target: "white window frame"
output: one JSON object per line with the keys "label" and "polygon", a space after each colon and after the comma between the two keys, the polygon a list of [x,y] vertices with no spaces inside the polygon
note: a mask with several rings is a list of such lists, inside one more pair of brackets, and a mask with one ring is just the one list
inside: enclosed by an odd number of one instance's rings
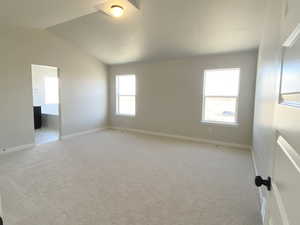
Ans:
{"label": "white window frame", "polygon": [[[206,69],[204,70],[203,81],[202,100],[202,115],[201,122],[207,124],[213,124],[229,126],[238,126],[239,124],[239,114],[238,110],[239,106],[240,90],[241,72],[241,68],[237,68],[228,68]],[[238,95],[236,96],[206,96],[205,93],[206,73],[209,71],[219,71],[221,70],[239,70],[238,92]],[[205,107],[206,97],[211,97],[232,98],[236,98],[235,112],[234,122],[217,121],[209,120],[205,120]]]}
{"label": "white window frame", "polygon": [[[136,75],[134,74],[120,74],[115,76],[115,88],[116,100],[116,104],[115,115],[119,116],[134,117],[136,116],[136,87],[137,89],[136,80]],[[119,84],[118,81],[118,77],[122,77],[120,76],[134,76],[135,78],[135,95],[121,95],[118,93],[119,87],[118,89]],[[119,97],[121,96],[130,96],[130,97],[134,96],[135,98],[135,114],[128,114],[120,113],[119,110],[119,101],[120,103]]]}

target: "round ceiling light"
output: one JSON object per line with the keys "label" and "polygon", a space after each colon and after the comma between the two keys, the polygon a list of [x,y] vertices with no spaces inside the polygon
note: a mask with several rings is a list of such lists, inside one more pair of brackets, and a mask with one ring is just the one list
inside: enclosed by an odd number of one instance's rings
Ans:
{"label": "round ceiling light", "polygon": [[124,8],[118,5],[112,5],[111,8],[111,13],[114,17],[118,17],[122,16],[124,12]]}

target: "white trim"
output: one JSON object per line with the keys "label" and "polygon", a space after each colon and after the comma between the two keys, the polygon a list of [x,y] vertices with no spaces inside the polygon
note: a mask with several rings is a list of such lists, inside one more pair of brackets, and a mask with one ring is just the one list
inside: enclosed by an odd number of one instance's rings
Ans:
{"label": "white trim", "polygon": [[300,156],[294,148],[281,136],[280,135],[277,141],[277,142],[280,147],[280,148],[288,158],[294,166],[299,174],[300,172]]}
{"label": "white trim", "polygon": [[201,123],[205,124],[209,124],[221,126],[237,127],[239,127],[240,124],[237,122],[220,122],[206,120],[208,121],[205,120],[202,120]]}
{"label": "white trim", "polygon": [[[230,123],[235,124],[239,124],[239,101],[240,95],[241,77],[241,68],[239,67],[235,67],[237,68],[225,68],[209,69],[205,69],[203,75],[203,79],[202,98],[202,110],[201,121],[206,121],[205,118],[205,108],[206,98],[209,97],[225,97],[225,98],[229,97],[236,98],[235,111],[234,120],[236,121],[232,122],[229,122]],[[237,96],[210,96],[205,94],[206,77],[206,73],[209,71],[223,71],[225,70],[237,70],[239,71],[238,82],[238,92]],[[227,122],[221,121],[208,121],[210,122],[216,124],[222,124],[227,123]]]}
{"label": "white trim", "polygon": [[290,225],[287,214],[282,198],[279,190],[278,189],[277,184],[274,182],[272,182],[272,188],[274,195],[279,211],[280,215],[283,225]]}
{"label": "white trim", "polygon": [[49,68],[54,69],[59,69],[55,66],[45,65],[36,64],[32,64],[30,65],[41,67],[45,69]]}
{"label": "white trim", "polygon": [[286,40],[283,44],[283,47],[289,48],[293,46],[297,40],[299,36],[300,32],[300,24],[298,24]]}
{"label": "white trim", "polygon": [[292,99],[292,100],[287,97],[290,95],[295,95],[300,94],[296,92],[292,93],[281,93],[282,91],[282,87],[284,72],[285,60],[285,55],[288,48],[292,48],[300,36],[300,22],[290,34],[283,44],[282,46],[283,46],[281,53],[281,65],[280,76],[279,83],[280,81],[279,88],[280,92],[279,92],[277,97],[278,99],[279,104],[280,104],[291,107],[295,107],[299,108],[300,106],[298,99]]}
{"label": "white trim", "polygon": [[[259,199],[260,203],[261,210],[260,210],[262,222],[264,220],[265,214],[264,216],[265,209],[262,208],[265,206],[264,201],[263,193],[261,188],[258,188]],[[252,147],[251,152],[252,159],[255,175],[255,176],[259,176],[257,164],[255,158],[255,153]]]}
{"label": "white trim", "polygon": [[[37,146],[39,146],[34,143],[30,144],[24,145],[14,147],[6,148],[5,147],[5,151],[0,151],[0,155],[1,155],[18,151],[30,149],[35,147]],[[99,128],[85,131],[71,134],[69,135],[62,136],[62,140],[64,140],[79,136],[89,134],[98,132],[103,131],[109,129],[106,127],[102,127],[104,128]]]}
{"label": "white trim", "polygon": [[[36,66],[44,68],[49,68],[56,69],[57,73],[58,85],[58,96],[59,100],[58,107],[58,118],[59,116],[58,122],[59,120],[58,131],[59,135],[58,136],[58,140],[62,140],[62,106],[61,102],[62,96],[62,88],[61,75],[61,71],[59,67],[55,66],[43,65],[35,64],[31,64],[31,86],[33,81],[32,80],[33,72],[32,70],[33,66]],[[33,133],[35,132],[34,125],[34,123],[32,127]],[[31,87],[32,91],[32,95],[33,93],[33,87]],[[35,143],[36,145],[38,144],[36,143]],[[32,116],[34,116],[33,114]]]}
{"label": "white trim", "polygon": [[[136,116],[136,91],[137,87],[136,83],[136,75],[134,74],[117,74],[119,75],[115,75],[115,88],[116,106],[115,115],[117,116],[134,117]],[[135,91],[134,95],[120,95],[119,92],[119,77],[123,77],[121,76],[132,76],[134,77],[135,87]],[[134,114],[128,114],[120,113],[119,107],[120,99],[121,96],[134,97],[135,101],[134,108]]]}
{"label": "white trim", "polygon": [[135,115],[131,114],[122,114],[116,113],[115,116],[120,117],[134,117],[137,115],[133,114]]}
{"label": "white trim", "polygon": [[14,147],[6,148],[4,152],[3,149],[0,153],[0,155],[9,153],[14,152],[25,150],[33,148],[36,146],[34,143],[30,144],[22,145]]}
{"label": "white trim", "polygon": [[59,140],[62,140],[62,106],[61,102],[62,98],[62,85],[61,72],[60,68],[57,67],[57,74],[59,85],[58,89],[59,101],[58,107],[59,113],[59,129],[58,127],[59,135]]}
{"label": "white trim", "polygon": [[107,129],[109,128],[104,127],[103,128],[99,128],[85,131],[81,132],[79,132],[67,135],[62,136],[61,139],[64,140],[79,136],[85,135],[87,134],[96,133]]}
{"label": "white trim", "polygon": [[169,134],[160,132],[156,132],[139,129],[126,128],[118,127],[110,127],[110,129],[123,131],[132,132],[150,135],[157,136],[173,138],[181,140],[197,142],[210,144],[236,148],[249,150],[252,148],[250,147],[252,146],[233,143],[218,141],[208,139],[196,138],[185,136]]}

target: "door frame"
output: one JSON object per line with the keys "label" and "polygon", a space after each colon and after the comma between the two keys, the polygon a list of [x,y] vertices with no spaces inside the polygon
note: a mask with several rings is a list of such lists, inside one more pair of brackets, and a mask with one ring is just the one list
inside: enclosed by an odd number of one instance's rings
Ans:
{"label": "door frame", "polygon": [[[58,114],[59,112],[58,119],[58,140],[56,141],[61,141],[62,139],[62,116],[61,97],[61,91],[62,87],[61,82],[61,71],[59,67],[50,65],[46,65],[33,63],[31,64],[30,65],[31,83],[31,89],[32,95],[33,97],[32,76],[32,66],[37,65],[35,66],[40,66],[56,68],[57,70],[58,88],[58,97],[59,101],[58,106]],[[32,129],[33,135],[35,132],[34,125],[33,127],[32,125]],[[35,145],[37,145],[37,144],[34,140]],[[33,100],[32,102],[32,107],[33,105]]]}

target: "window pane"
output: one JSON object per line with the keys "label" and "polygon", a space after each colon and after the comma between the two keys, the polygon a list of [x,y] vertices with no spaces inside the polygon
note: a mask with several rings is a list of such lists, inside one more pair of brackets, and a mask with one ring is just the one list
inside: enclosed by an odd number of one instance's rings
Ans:
{"label": "window pane", "polygon": [[130,115],[135,115],[135,96],[119,96],[119,107],[118,112],[119,114]]}
{"label": "window pane", "polygon": [[225,122],[232,123],[236,122],[235,118],[236,112],[236,98],[220,97],[205,97],[205,109],[204,120],[207,121]]}
{"label": "window pane", "polygon": [[204,85],[205,89],[205,96],[238,96],[239,83],[239,79],[240,69],[223,69],[221,70],[206,70],[205,73],[205,81]]}
{"label": "window pane", "polygon": [[135,75],[119,75],[121,76],[117,76],[117,86],[118,90],[117,91],[118,95],[135,95],[136,93],[136,88]]}
{"label": "window pane", "polygon": [[45,80],[45,104],[57,104],[59,103],[59,99],[58,92],[59,94],[58,85],[58,78],[56,77],[46,77]]}

